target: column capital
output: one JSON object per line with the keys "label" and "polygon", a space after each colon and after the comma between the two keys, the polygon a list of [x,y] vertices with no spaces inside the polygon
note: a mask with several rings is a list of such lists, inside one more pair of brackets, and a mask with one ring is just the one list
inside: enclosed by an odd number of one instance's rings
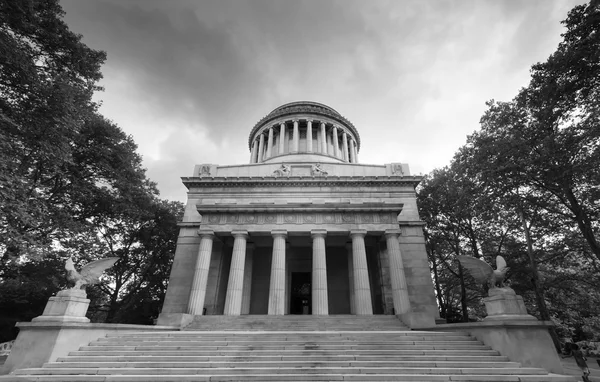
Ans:
{"label": "column capital", "polygon": [[203,238],[206,237],[214,238],[214,232],[213,230],[199,229],[198,228],[197,234],[201,237]]}
{"label": "column capital", "polygon": [[280,126],[285,126],[286,121],[285,123],[285,121],[282,121],[280,122],[279,123]]}
{"label": "column capital", "polygon": [[287,230],[282,229],[280,230],[272,230],[271,233],[273,237],[284,237],[284,239],[287,235]]}
{"label": "column capital", "polygon": [[299,121],[299,119],[295,118],[297,119],[293,119],[292,122],[294,123],[298,123]]}
{"label": "column capital", "polygon": [[350,236],[352,237],[356,236],[365,237],[367,233],[367,230],[363,229],[356,229],[350,231]]}
{"label": "column capital", "polygon": [[317,237],[325,237],[327,234],[327,230],[325,229],[315,229],[310,231],[311,232],[311,236],[312,238]]}
{"label": "column capital", "polygon": [[249,234],[248,235],[248,231],[244,230],[232,230],[231,233],[233,237],[243,237],[248,238]]}
{"label": "column capital", "polygon": [[401,230],[399,229],[388,229],[386,230],[385,231],[385,236],[386,238],[391,237],[397,237],[401,235]]}
{"label": "column capital", "polygon": [[307,119],[309,118],[306,119],[307,123],[308,123],[312,124],[313,120],[314,119]]}

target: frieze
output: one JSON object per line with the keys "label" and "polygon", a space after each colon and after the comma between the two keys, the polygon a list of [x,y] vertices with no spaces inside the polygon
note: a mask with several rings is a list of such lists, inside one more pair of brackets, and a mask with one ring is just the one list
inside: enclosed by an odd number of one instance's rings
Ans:
{"label": "frieze", "polygon": [[354,224],[358,223],[381,224],[395,224],[395,219],[398,213],[394,212],[380,213],[382,212],[333,212],[329,213],[295,212],[268,213],[264,212],[255,213],[245,212],[234,213],[226,212],[207,212],[202,215],[206,217],[201,225],[248,225],[246,224],[257,225],[294,224],[304,225],[305,224]]}

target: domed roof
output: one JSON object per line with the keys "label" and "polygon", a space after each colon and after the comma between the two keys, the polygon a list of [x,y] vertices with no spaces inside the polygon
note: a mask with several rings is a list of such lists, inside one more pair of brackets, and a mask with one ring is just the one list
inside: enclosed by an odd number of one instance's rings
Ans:
{"label": "domed roof", "polygon": [[248,144],[250,149],[253,137],[257,130],[258,130],[268,122],[283,116],[298,114],[313,114],[325,116],[335,120],[349,128],[354,133],[358,151],[360,148],[360,137],[357,130],[351,122],[334,109],[326,105],[320,103],[309,101],[296,101],[279,106],[257,122],[251,131]]}

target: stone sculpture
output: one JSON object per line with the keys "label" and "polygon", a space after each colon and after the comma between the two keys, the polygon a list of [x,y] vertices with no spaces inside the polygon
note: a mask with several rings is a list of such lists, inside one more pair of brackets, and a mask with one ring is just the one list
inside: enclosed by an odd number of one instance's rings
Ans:
{"label": "stone sculpture", "polygon": [[91,262],[83,267],[78,273],[71,258],[67,259],[65,264],[65,268],[68,272],[67,277],[69,281],[75,282],[75,285],[69,289],[76,290],[83,289],[84,286],[88,284],[95,284],[99,282],[99,278],[105,270],[113,266],[115,262],[120,259],[117,257],[111,257]]}
{"label": "stone sculpture", "polygon": [[273,173],[273,176],[276,177],[284,176],[284,175],[289,177],[291,173],[290,165],[282,164],[280,168],[276,169]]}
{"label": "stone sculpture", "polygon": [[328,175],[328,172],[323,170],[320,163],[315,163],[317,164],[312,165],[311,170],[311,175],[314,176],[324,176]]}
{"label": "stone sculpture", "polygon": [[480,283],[487,283],[490,289],[498,288],[504,288],[504,280],[506,273],[509,269],[504,258],[501,256],[496,256],[496,270],[493,270],[491,266],[484,261],[470,256],[458,256],[457,258],[463,267]]}

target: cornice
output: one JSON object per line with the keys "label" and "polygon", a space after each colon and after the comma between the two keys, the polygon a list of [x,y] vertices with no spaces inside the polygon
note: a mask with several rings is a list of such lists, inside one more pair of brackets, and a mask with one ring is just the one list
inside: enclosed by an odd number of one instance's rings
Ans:
{"label": "cornice", "polygon": [[250,186],[254,187],[258,186],[267,187],[299,187],[303,186],[312,187],[349,187],[372,186],[409,186],[416,187],[423,177],[418,176],[408,176],[404,177],[390,176],[381,177],[377,176],[366,177],[340,177],[336,176],[318,177],[300,177],[296,176],[284,177],[278,177],[267,176],[263,177],[182,177],[182,183],[189,189],[192,187],[246,187]]}
{"label": "cornice", "polygon": [[262,203],[239,205],[227,203],[221,204],[198,204],[196,207],[200,214],[210,212],[221,212],[225,211],[229,213],[238,212],[263,212],[268,213],[289,212],[300,213],[323,212],[389,212],[400,213],[404,205],[401,203],[364,203],[360,204],[342,203],[326,203],[322,204],[300,203],[277,204]]}

